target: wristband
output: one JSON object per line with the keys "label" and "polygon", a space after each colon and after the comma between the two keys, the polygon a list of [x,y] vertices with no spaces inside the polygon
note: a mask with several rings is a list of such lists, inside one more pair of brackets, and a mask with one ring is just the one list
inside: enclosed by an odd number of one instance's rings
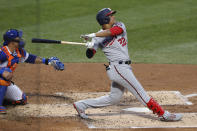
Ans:
{"label": "wristband", "polygon": [[47,58],[48,59],[42,58],[42,63],[48,65],[48,63],[49,59]]}

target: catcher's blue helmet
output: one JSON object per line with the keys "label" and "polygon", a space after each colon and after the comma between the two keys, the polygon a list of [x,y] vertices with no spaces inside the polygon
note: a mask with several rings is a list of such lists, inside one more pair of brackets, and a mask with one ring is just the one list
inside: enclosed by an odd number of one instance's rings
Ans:
{"label": "catcher's blue helmet", "polygon": [[[10,29],[8,30],[7,30],[3,36],[4,41],[3,45],[6,46],[4,45],[8,45],[8,43],[14,41],[14,42],[18,42],[19,43],[19,47],[23,47],[22,48],[25,46],[25,42],[22,40],[23,32],[15,29]],[[17,37],[19,37],[19,40],[16,40]]]}
{"label": "catcher's blue helmet", "polygon": [[113,11],[109,8],[104,8],[102,9],[97,13],[96,18],[98,22],[100,25],[107,24],[110,22],[110,17],[108,16],[115,14],[116,12],[117,11]]}

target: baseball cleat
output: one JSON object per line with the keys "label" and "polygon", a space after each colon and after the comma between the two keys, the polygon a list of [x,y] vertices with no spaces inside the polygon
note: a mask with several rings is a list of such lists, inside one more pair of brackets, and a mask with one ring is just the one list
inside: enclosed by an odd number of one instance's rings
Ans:
{"label": "baseball cleat", "polygon": [[182,119],[183,115],[178,113],[171,113],[167,111],[164,111],[166,112],[162,115],[164,116],[159,117],[161,121],[171,122],[170,121],[172,122],[173,121],[178,121]]}
{"label": "baseball cleat", "polygon": [[23,93],[22,98],[21,100],[12,101],[6,100],[3,101],[3,105],[15,105],[13,106],[20,105],[26,105],[27,103],[28,95],[27,97],[25,93]]}
{"label": "baseball cleat", "polygon": [[76,110],[77,111],[79,116],[84,119],[88,119],[88,116],[86,115],[84,110],[80,109],[78,105],[76,104],[78,103],[74,103],[73,105]]}
{"label": "baseball cleat", "polygon": [[27,103],[28,95],[27,97],[25,93],[23,93],[22,98],[21,100],[13,101],[12,100],[12,105],[26,105]]}
{"label": "baseball cleat", "polygon": [[7,112],[6,113],[6,108],[4,106],[0,106],[0,114],[6,114]]}

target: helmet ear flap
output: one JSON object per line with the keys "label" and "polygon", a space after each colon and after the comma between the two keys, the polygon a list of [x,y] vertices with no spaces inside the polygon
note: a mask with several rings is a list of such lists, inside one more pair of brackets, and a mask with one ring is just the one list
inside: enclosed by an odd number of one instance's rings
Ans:
{"label": "helmet ear flap", "polygon": [[3,36],[3,40],[5,41],[9,41],[9,39],[6,34],[6,32]]}
{"label": "helmet ear flap", "polygon": [[105,24],[108,24],[110,22],[110,18],[108,17],[106,17],[104,18]]}

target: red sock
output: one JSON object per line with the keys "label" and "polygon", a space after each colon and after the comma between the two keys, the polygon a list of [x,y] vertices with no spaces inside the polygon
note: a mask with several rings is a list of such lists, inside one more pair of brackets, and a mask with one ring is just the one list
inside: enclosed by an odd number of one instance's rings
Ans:
{"label": "red sock", "polygon": [[155,115],[156,112],[158,116],[162,116],[164,113],[165,112],[163,108],[162,110],[162,108],[152,97],[149,102],[147,104],[148,108],[152,110]]}

